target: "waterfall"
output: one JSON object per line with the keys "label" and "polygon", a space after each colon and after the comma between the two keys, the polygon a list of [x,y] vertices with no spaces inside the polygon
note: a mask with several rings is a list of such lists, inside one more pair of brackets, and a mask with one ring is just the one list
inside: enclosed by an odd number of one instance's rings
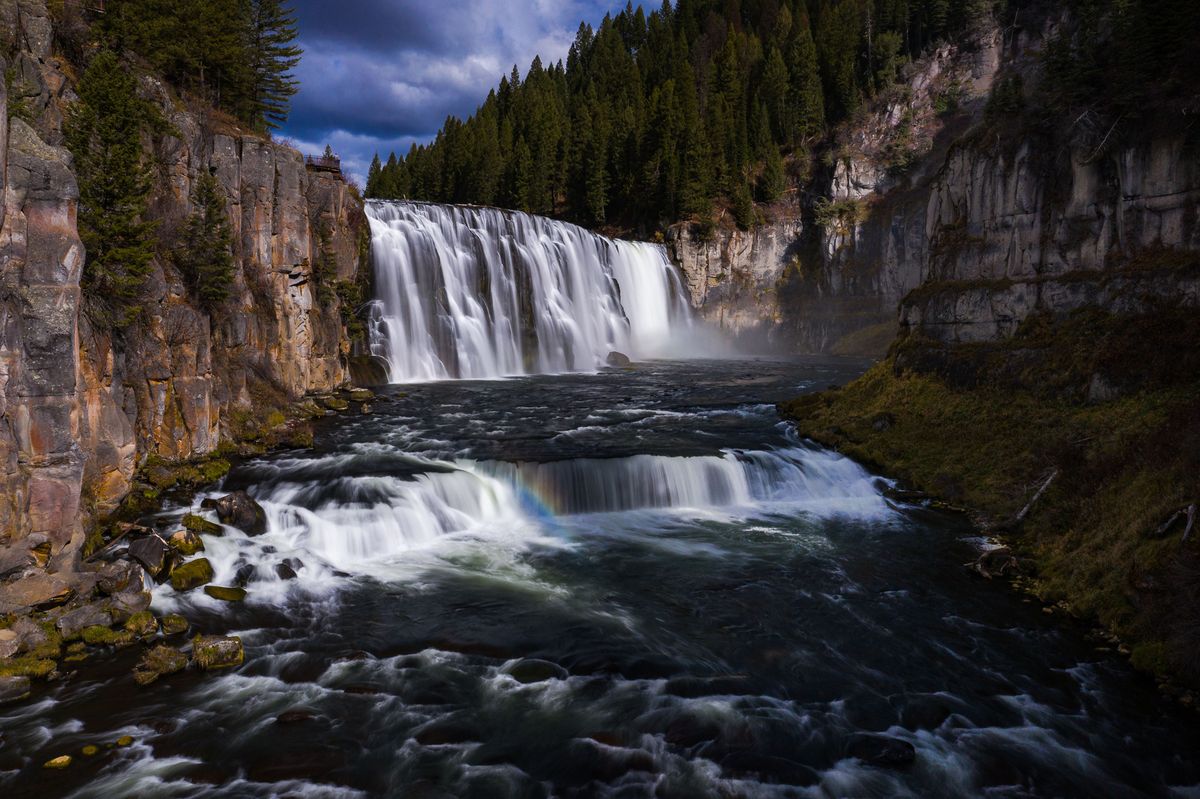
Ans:
{"label": "waterfall", "polygon": [[665,354],[673,339],[692,322],[682,283],[661,246],[608,239],[570,224],[500,209],[373,201],[366,207],[371,226],[377,300],[371,326],[371,353],[386,359],[392,382],[454,378],[486,378],[526,374],[593,371],[604,365],[608,353],[618,350],[639,359]]}

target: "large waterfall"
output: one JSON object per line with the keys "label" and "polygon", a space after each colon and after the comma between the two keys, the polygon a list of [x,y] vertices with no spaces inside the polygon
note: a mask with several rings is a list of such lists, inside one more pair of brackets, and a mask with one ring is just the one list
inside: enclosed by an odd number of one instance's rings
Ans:
{"label": "large waterfall", "polygon": [[386,359],[393,382],[454,378],[485,378],[524,374],[595,371],[613,350],[644,358],[668,353],[679,332],[691,325],[690,311],[678,276],[661,246],[608,239],[569,224],[531,215],[494,209],[401,202],[371,202],[366,209],[371,223],[377,300],[371,334],[372,353]]}

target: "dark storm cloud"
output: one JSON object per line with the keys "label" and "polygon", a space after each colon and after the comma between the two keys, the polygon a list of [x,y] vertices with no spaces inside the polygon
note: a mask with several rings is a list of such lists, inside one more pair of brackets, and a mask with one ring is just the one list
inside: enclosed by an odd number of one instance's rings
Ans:
{"label": "dark storm cloud", "polygon": [[405,152],[412,143],[430,141],[448,115],[464,117],[472,113],[488,92],[517,63],[523,72],[536,54],[549,64],[565,56],[580,21],[597,24],[604,14],[625,6],[616,0],[429,0],[356,0],[352,2],[297,0],[296,7],[304,56],[296,74],[302,84],[284,134],[305,150],[320,150],[328,143],[342,155],[347,171],[362,179],[373,153]]}

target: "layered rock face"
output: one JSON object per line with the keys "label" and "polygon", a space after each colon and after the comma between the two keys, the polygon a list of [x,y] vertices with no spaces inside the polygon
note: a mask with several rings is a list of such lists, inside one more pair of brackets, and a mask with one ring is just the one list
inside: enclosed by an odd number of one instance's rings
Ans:
{"label": "layered rock face", "polygon": [[[146,77],[140,91],[164,111],[170,132],[145,142],[157,175],[150,213],[159,224],[160,252],[147,292],[142,320],[118,334],[91,326],[80,285],[86,255],[76,225],[78,191],[69,153],[60,146],[62,111],[73,97],[63,64],[51,51],[52,33],[44,0],[18,0],[0,13],[0,44],[19,79],[0,85],[0,458],[0,561],[34,565],[49,542],[49,571],[71,569],[90,519],[113,509],[129,489],[134,472],[149,454],[176,461],[216,451],[231,415],[312,391],[327,391],[346,382],[349,346],[337,303],[319,304],[313,276],[323,230],[340,279],[354,279],[366,229],[360,201],[339,175],[309,170],[295,149],[255,136],[219,130],[199,113],[186,110],[168,88]],[[190,213],[193,181],[209,169],[225,189],[237,267],[228,310],[214,320],[196,305],[171,262],[170,244]]]}
{"label": "layered rock face", "polygon": [[1140,312],[1160,300],[1197,304],[1199,275],[1173,268],[1171,254],[1200,250],[1200,144],[1195,133],[1149,131],[1118,147],[1097,140],[1055,138],[1054,133],[995,131],[1012,120],[988,120],[984,109],[998,78],[1021,73],[1032,92],[1047,31],[1035,26],[1014,32],[982,31],[968,43],[945,46],[909,68],[905,81],[856,122],[838,131],[800,212],[751,232],[721,231],[705,243],[686,225],[672,230],[672,250],[703,316],[736,333],[751,329],[792,350],[880,355],[895,336],[898,308],[901,331],[948,343],[1005,338],[1035,312],[1061,314],[1092,305],[1116,312]]}

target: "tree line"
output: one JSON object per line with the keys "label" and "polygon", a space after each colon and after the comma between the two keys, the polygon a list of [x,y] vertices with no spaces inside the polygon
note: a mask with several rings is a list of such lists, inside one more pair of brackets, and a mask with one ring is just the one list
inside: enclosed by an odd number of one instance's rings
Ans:
{"label": "tree line", "polygon": [[496,205],[567,218],[588,225],[622,224],[646,228],[688,218],[709,219],[715,207],[728,208],[743,228],[755,223],[755,202],[774,203],[804,174],[814,141],[896,80],[900,66],[938,40],[962,34],[991,17],[994,0],[679,0],[649,14],[630,5],[595,28],[581,24],[566,61],[547,66],[536,58],[523,76],[515,67],[467,121],[449,117],[431,145],[414,145],[406,155],[373,160],[368,177],[367,196]]}
{"label": "tree line", "polygon": [[136,321],[154,257],[164,245],[200,305],[215,314],[227,300],[234,275],[231,228],[226,213],[224,192],[215,177],[202,169],[193,184],[192,212],[174,241],[162,242],[147,209],[154,180],[143,139],[169,130],[158,109],[139,95],[136,75],[142,62],[178,87],[192,92],[236,117],[241,124],[262,132],[284,122],[296,83],[291,73],[300,58],[293,12],[282,0],[211,0],[181,3],[161,0],[110,0],[105,13],[90,27],[63,27],[77,34],[84,46],[64,48],[86,62],[77,86],[78,97],[66,114],[63,139],[73,155],[79,188],[78,228],[88,252],[82,282],[90,318],[101,327],[119,329]]}

